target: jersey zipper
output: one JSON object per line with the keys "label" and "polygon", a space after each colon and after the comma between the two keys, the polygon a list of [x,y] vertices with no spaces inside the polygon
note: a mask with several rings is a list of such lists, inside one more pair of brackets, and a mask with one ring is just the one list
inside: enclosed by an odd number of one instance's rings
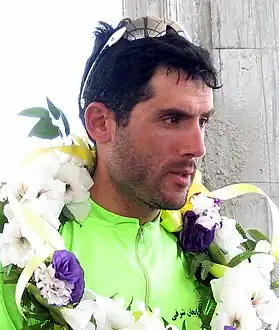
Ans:
{"label": "jersey zipper", "polygon": [[136,259],[137,263],[143,274],[145,283],[145,296],[144,301],[146,306],[150,305],[149,304],[150,284],[148,273],[141,260],[141,257],[139,251],[139,246],[144,243],[143,229],[143,225],[140,225],[136,236],[135,247],[135,251]]}

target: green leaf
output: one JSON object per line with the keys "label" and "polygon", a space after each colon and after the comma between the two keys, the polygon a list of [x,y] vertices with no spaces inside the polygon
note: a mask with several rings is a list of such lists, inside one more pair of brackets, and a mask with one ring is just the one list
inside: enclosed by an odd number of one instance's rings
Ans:
{"label": "green leaf", "polygon": [[238,255],[231,259],[229,263],[228,262],[228,267],[234,267],[236,266],[245,260],[249,259],[252,256],[258,254],[263,254],[263,252],[246,251]]}
{"label": "green leaf", "polygon": [[252,229],[248,230],[249,235],[257,242],[261,240],[264,240],[270,243],[270,239],[266,236],[256,229]]}
{"label": "green leaf", "polygon": [[149,312],[153,313],[153,312],[152,308],[148,305],[147,306],[147,310],[148,308]]}
{"label": "green leaf", "polygon": [[182,324],[182,330],[187,330],[186,325],[186,321],[184,320]]}
{"label": "green leaf", "polygon": [[30,137],[34,136],[39,138],[46,139],[53,139],[58,137],[59,135],[59,127],[58,127],[54,125],[53,124],[50,117],[46,118],[41,118],[35,126],[34,126],[29,134]]}
{"label": "green leaf", "polygon": [[237,222],[236,227],[237,230],[240,234],[246,241],[241,244],[246,250],[247,251],[253,251],[256,245],[256,244],[253,240],[249,239],[247,234],[243,227],[238,223]]}
{"label": "green leaf", "polygon": [[161,317],[165,328],[167,328],[170,323],[163,317]]}
{"label": "green leaf", "polygon": [[24,290],[23,296],[22,297],[21,304],[23,311],[24,314],[27,319],[31,319],[39,321],[42,321],[44,325],[46,324],[53,323],[53,319],[50,314],[49,310],[38,302],[35,298],[28,290]]}
{"label": "green leaf", "polygon": [[46,312],[44,313],[37,313],[30,311],[29,311],[25,309],[24,311],[24,315],[28,318],[30,318],[40,321],[46,321],[50,318],[50,314]]}
{"label": "green leaf", "polygon": [[211,256],[213,261],[219,264],[226,265],[227,265],[227,262],[225,257],[225,253],[220,249],[216,243],[212,242],[209,247],[208,251],[210,255]]}
{"label": "green leaf", "polygon": [[78,221],[77,221],[72,213],[67,207],[66,205],[65,205],[62,210],[61,215],[60,213],[59,219],[62,225],[64,225],[66,222],[71,221],[75,222],[76,223],[81,227],[82,227],[82,224]]}
{"label": "green leaf", "polygon": [[247,239],[247,241],[241,244],[247,251],[254,251],[256,244],[256,242],[250,239]]}
{"label": "green leaf", "polygon": [[198,315],[202,322],[202,326],[201,329],[203,329],[210,330],[211,328],[210,324],[212,319],[212,317],[215,311],[216,305],[217,305],[214,299],[212,291],[210,285],[209,286],[205,285],[200,285],[197,289],[197,290],[199,294]]}
{"label": "green leaf", "polygon": [[115,293],[115,294],[109,297],[109,299],[114,299],[118,294],[119,293]]}
{"label": "green leaf", "polygon": [[0,201],[0,233],[2,233],[3,232],[5,223],[9,222],[8,221],[5,215],[4,214],[4,206],[9,203],[8,202],[7,200],[3,201]]}
{"label": "green leaf", "polygon": [[187,254],[186,261],[187,259],[189,272],[189,277],[191,278],[195,277],[196,274],[198,270],[201,266],[205,260],[207,260],[211,262],[211,259],[209,255],[205,253],[190,253],[192,254]]}
{"label": "green leaf", "polygon": [[236,228],[237,230],[244,239],[247,239],[248,238],[247,235],[246,231],[244,229],[239,223],[236,223]]}
{"label": "green leaf", "polygon": [[11,271],[14,266],[13,264],[9,264],[8,266],[3,267],[3,273],[6,275],[4,276],[9,276]]}
{"label": "green leaf", "polygon": [[128,311],[131,311],[131,307],[133,302],[133,296],[127,308]]}
{"label": "green leaf", "polygon": [[60,117],[61,116],[60,111],[52,102],[48,97],[46,97],[49,110],[55,119],[58,120]]}
{"label": "green leaf", "polygon": [[41,296],[40,291],[36,286],[30,283],[27,286],[28,291],[31,293],[40,304],[48,309],[51,315],[55,321],[56,322],[59,324],[63,325],[67,325],[67,324],[62,315],[59,309],[59,307],[52,306],[48,304],[46,299],[45,299]]}
{"label": "green leaf", "polygon": [[66,136],[68,136],[70,133],[70,128],[69,123],[65,115],[62,111],[63,110],[60,110],[61,116],[64,126],[64,128]]}
{"label": "green leaf", "polygon": [[3,282],[6,284],[16,284],[20,276],[22,270],[16,266],[12,264],[9,265],[3,268],[4,278],[3,277]]}
{"label": "green leaf", "polygon": [[37,118],[48,118],[49,116],[49,111],[46,109],[42,107],[33,107],[24,110],[19,113],[18,114],[18,115],[23,116]]}
{"label": "green leaf", "polygon": [[71,220],[74,220],[75,218],[71,211],[66,207],[68,206],[64,206],[62,210],[63,215],[66,217]]}
{"label": "green leaf", "polygon": [[70,133],[70,128],[69,123],[65,115],[62,110],[58,108],[50,101],[48,97],[47,98],[47,102],[49,110],[55,119],[58,120],[61,116],[64,127],[65,134],[67,137]]}
{"label": "green leaf", "polygon": [[211,261],[207,260],[206,260],[202,262],[201,267],[201,278],[204,282],[205,280],[208,276],[210,271],[213,266],[213,263]]}

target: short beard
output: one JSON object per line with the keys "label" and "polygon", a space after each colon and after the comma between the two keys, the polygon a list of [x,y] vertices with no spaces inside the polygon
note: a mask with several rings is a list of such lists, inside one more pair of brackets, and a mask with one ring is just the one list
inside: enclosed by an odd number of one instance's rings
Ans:
{"label": "short beard", "polygon": [[148,199],[144,199],[139,195],[137,199],[138,200],[143,204],[147,206],[151,209],[166,210],[179,210],[186,204],[189,193],[190,188],[194,180],[195,175],[197,166],[196,167],[196,162],[194,165],[194,169],[193,173],[191,177],[191,181],[186,193],[185,198],[182,202],[178,204],[177,202],[173,201],[165,200],[163,196],[164,192],[158,196],[153,196],[155,195],[150,196],[149,201]]}

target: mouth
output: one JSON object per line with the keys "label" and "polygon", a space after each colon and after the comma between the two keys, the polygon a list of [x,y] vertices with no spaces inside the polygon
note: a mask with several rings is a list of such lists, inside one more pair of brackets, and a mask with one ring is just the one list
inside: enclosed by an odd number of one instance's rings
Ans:
{"label": "mouth", "polygon": [[181,170],[170,171],[169,173],[176,184],[184,188],[189,187],[191,184],[192,179],[193,171]]}

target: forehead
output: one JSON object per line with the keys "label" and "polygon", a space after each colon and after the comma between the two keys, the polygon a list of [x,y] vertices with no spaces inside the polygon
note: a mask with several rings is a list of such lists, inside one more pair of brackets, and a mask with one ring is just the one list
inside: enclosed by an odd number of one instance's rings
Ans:
{"label": "forehead", "polygon": [[208,111],[213,108],[213,90],[200,80],[194,79],[186,79],[188,78],[187,74],[176,69],[168,70],[165,68],[159,68],[150,81],[150,86],[153,92],[153,97],[152,99],[153,103],[163,103],[164,107],[177,107],[182,108],[187,107],[202,108],[202,110]]}

